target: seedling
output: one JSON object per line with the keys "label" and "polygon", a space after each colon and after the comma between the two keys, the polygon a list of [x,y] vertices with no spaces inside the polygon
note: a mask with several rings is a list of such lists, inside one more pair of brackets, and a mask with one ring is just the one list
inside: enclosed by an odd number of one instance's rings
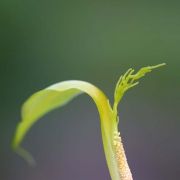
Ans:
{"label": "seedling", "polygon": [[101,129],[103,145],[108,168],[111,176],[112,180],[133,180],[132,176],[126,157],[119,130],[118,129],[119,118],[118,116],[117,109],[118,105],[126,91],[135,86],[139,83],[138,80],[143,77],[146,73],[150,72],[154,69],[165,65],[165,63],[154,66],[150,66],[141,68],[138,72],[134,73],[134,69],[129,69],[124,75],[120,76],[115,88],[114,97],[114,103],[112,107],[109,101],[105,94],[101,90],[95,86],[87,82],[74,80],[60,82],[40,91],[39,91],[34,94],[23,104],[22,109],[22,121],[18,124],[13,141],[12,145],[14,150],[31,164],[35,163],[32,157],[27,151],[20,147],[20,145],[26,134],[32,126],[41,117],[52,110],[67,104],[67,103],[80,94],[85,93],[89,95],[94,101],[99,112]]}

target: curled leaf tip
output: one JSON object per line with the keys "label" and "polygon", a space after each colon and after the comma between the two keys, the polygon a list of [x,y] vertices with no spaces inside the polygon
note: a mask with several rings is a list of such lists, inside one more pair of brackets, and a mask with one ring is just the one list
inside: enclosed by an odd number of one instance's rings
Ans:
{"label": "curled leaf tip", "polygon": [[28,164],[29,165],[32,167],[35,167],[36,166],[36,162],[31,154],[23,148],[19,146],[20,147],[16,147],[15,152],[25,160]]}

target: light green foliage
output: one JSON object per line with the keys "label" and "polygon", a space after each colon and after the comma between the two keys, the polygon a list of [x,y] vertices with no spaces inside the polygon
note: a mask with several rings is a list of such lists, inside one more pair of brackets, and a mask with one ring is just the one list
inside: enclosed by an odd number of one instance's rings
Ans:
{"label": "light green foliage", "polygon": [[[112,108],[106,95],[99,89],[93,85],[89,83],[82,81],[66,81],[55,84],[49,87],[34,94],[23,104],[22,111],[22,121],[18,124],[13,141],[13,148],[24,158],[31,164],[34,162],[30,154],[20,147],[20,143],[21,143],[26,134],[34,123],[41,117],[52,110],[59,107],[63,106],[74,98],[82,93],[88,94],[94,101],[97,107],[100,116],[102,137],[105,155],[112,180],[128,180],[132,179],[130,172],[128,177],[127,175],[127,169],[129,169],[125,156],[123,147],[120,142],[120,150],[118,150],[119,146],[114,146],[114,135],[119,136],[118,126],[118,122],[117,107],[121,99],[126,91],[131,88],[138,84],[137,80],[144,76],[144,75],[153,69],[164,65],[166,64],[160,64],[160,65],[141,68],[137,73],[133,74],[134,73],[134,69],[129,69],[124,75],[120,77],[115,89],[114,98],[114,104]],[[121,156],[125,158],[120,159]]]}
{"label": "light green foliage", "polygon": [[131,68],[127,70],[125,74],[121,76],[120,77],[116,85],[114,95],[114,104],[113,109],[116,114],[117,114],[117,107],[121,99],[126,91],[135,86],[139,84],[138,80],[144,76],[145,76],[145,74],[150,72],[154,69],[165,65],[165,63],[160,64],[155,66],[150,66],[141,68],[137,73],[133,74],[135,70]]}

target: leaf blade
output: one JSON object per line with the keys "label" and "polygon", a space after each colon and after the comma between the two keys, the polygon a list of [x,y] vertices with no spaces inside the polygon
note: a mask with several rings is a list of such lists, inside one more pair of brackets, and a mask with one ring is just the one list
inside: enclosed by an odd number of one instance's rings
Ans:
{"label": "leaf blade", "polygon": [[62,92],[58,92],[54,90],[44,89],[34,94],[23,104],[22,108],[21,117],[22,115],[22,120],[19,124],[16,131],[16,135],[13,141],[13,147],[14,149],[20,144],[28,129],[30,129],[33,124],[40,118],[44,115],[53,110],[64,105],[81,93],[80,91],[73,89]]}

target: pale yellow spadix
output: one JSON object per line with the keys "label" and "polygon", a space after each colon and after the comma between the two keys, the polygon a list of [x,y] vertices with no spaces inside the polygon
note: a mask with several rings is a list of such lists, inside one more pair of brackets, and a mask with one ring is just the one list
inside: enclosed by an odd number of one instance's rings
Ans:
{"label": "pale yellow spadix", "polygon": [[132,87],[138,84],[137,80],[144,76],[147,73],[154,69],[164,65],[164,63],[156,66],[150,66],[142,68],[135,74],[133,69],[129,69],[123,76],[121,76],[116,86],[114,96],[114,104],[112,108],[108,99],[104,93],[99,89],[93,85],[87,82],[73,80],[61,82],[53,85],[32,95],[24,104],[22,108],[22,121],[18,124],[13,142],[13,148],[23,157],[30,163],[33,163],[33,160],[29,153],[20,147],[20,144],[28,131],[35,122],[41,117],[52,110],[59,107],[63,106],[74,98],[82,93],[88,94],[94,101],[97,107],[100,117],[101,130],[104,149],[106,159],[110,174],[112,180],[133,180],[132,175],[129,167],[127,161],[120,135],[118,129],[118,125],[119,119],[117,113],[117,107],[121,99],[126,91]]}

